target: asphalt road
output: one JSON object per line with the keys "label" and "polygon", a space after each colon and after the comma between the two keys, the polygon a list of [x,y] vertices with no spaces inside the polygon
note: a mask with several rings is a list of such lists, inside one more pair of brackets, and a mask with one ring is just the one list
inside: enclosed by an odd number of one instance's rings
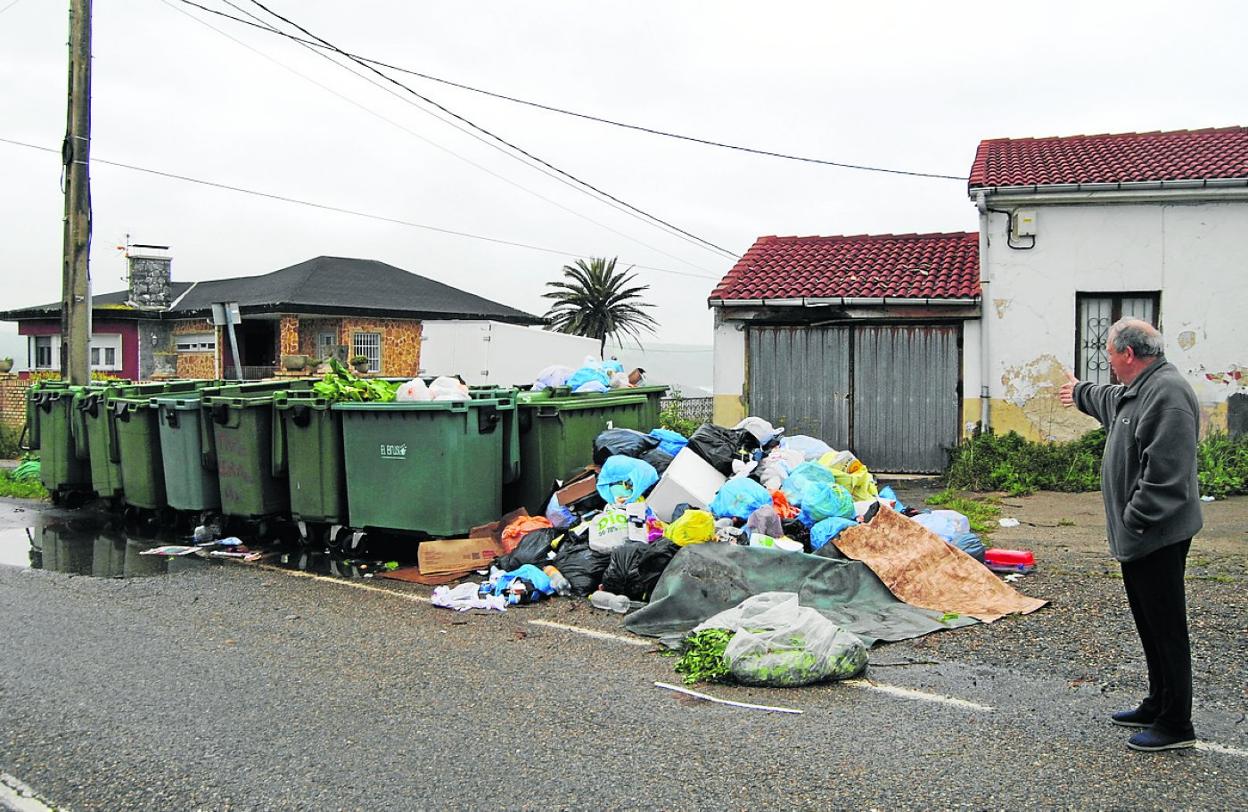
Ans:
{"label": "asphalt road", "polygon": [[[534,620],[627,636],[615,615],[597,612],[584,601],[561,600],[498,614],[459,614],[424,604],[425,588],[375,581],[336,582],[229,564],[144,579],[109,580],[0,566],[0,771],[30,784],[48,803],[79,809],[114,809],[847,808],[1244,808],[1248,794],[1248,737],[1233,718],[1197,717],[1205,749],[1144,755],[1125,749],[1126,732],[1104,718],[1137,697],[975,661],[921,660],[910,643],[873,649],[868,685],[831,684],[800,689],[769,690],[717,685],[702,689],[720,698],[801,709],[800,715],[761,712],[680,698],[653,682],[679,682],[667,658],[617,639],[591,637]],[[914,696],[880,689],[914,688]]]}

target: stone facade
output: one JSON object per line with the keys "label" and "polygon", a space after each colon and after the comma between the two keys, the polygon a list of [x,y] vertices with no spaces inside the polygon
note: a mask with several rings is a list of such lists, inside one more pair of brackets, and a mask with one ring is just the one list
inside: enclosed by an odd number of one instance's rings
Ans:
{"label": "stone facade", "polygon": [[129,256],[129,298],[136,305],[143,308],[166,308],[172,303],[171,272],[171,259]]}
{"label": "stone facade", "polygon": [[342,322],[341,334],[343,338],[342,343],[348,347],[348,356],[353,355],[353,334],[361,332],[375,332],[381,334],[381,364],[380,375],[388,377],[414,377],[419,374],[420,362],[421,322],[412,320],[390,319],[366,319],[344,318]]}
{"label": "stone facade", "polygon": [[280,364],[280,357],[284,355],[300,354],[300,321],[298,317],[293,315],[283,315],[280,320],[279,333],[279,348],[278,359]]}
{"label": "stone facade", "polygon": [[299,321],[298,328],[299,338],[297,352],[308,356],[315,360],[321,360],[322,354],[319,338],[322,334],[334,334],[336,338],[336,344],[340,346],[349,343],[343,339],[342,319],[304,319]]}
{"label": "stone facade", "polygon": [[223,330],[213,326],[208,319],[178,321],[173,324],[170,341],[171,345],[176,342],[178,336],[196,333],[214,333],[216,341],[216,352],[177,352],[176,370],[178,378],[211,379],[217,377],[219,368],[217,360],[223,349]]}

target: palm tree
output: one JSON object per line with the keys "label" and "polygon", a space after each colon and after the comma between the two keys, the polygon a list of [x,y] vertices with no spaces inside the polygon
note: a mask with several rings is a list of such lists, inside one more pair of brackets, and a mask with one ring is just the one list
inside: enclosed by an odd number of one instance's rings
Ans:
{"label": "palm tree", "polygon": [[646,310],[655,306],[643,301],[641,294],[649,289],[649,285],[632,285],[635,277],[631,270],[616,272],[616,259],[592,258],[588,263],[583,259],[577,259],[574,265],[564,265],[562,280],[546,283],[551,290],[542,295],[554,301],[545,315],[554,330],[559,332],[596,338],[600,341],[600,357],[605,357],[606,338],[627,335],[637,340],[642,331],[653,333],[658,324]]}

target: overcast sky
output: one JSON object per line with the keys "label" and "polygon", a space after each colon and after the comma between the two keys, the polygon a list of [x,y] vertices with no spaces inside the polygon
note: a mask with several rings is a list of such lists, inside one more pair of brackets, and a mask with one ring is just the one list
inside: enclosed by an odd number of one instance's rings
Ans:
{"label": "overcast sky", "polygon": [[[795,155],[965,178],[980,139],[1248,125],[1248,74],[1241,59],[1248,14],[1244,3],[1103,2],[995,3],[475,2],[264,0],[265,5],[346,51],[477,88],[636,125]],[[291,41],[206,13],[179,0],[110,0],[94,4],[93,158],[553,251],[543,252],[303,206],[94,162],[93,289],[101,293],[124,288],[123,241],[171,245],[176,281],[262,274],[322,254],[378,259],[533,313],[543,313],[542,287],[576,256],[617,256],[651,286],[662,342],[711,343],[711,320],[705,298],[734,260],[583,195],[422,111],[430,107],[394,85],[381,89]],[[821,235],[975,230],[977,224],[962,181],[864,172],[747,154],[606,126],[394,73],[413,90],[571,175],[737,255],[761,235]],[[62,238],[59,146],[65,123],[68,0],[0,0],[0,137],[56,150],[43,152],[0,142],[0,299],[4,308],[54,301],[59,295]],[[286,29],[250,0],[233,0],[240,8]],[[201,4],[241,17],[225,0],[200,0]]]}

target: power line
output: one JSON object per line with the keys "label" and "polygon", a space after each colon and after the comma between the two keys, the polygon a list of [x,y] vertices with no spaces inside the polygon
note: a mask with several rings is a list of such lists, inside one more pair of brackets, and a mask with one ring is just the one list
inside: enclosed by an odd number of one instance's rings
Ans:
{"label": "power line", "polygon": [[[443,152],[495,178],[566,212],[655,252],[702,271],[713,273],[707,269],[594,219],[585,214],[545,196],[482,165],[421,134],[281,62],[200,18],[182,9],[169,0],[160,0],[168,7],[286,70],[342,100]],[[356,73],[359,77],[376,85],[387,92],[395,95],[403,102],[415,105],[411,100],[398,94],[390,88],[379,85],[375,79]],[[327,54],[313,50],[317,55],[330,61],[336,66],[355,72],[351,67],[335,62]],[[251,14],[243,9],[239,9],[240,13]]]}
{"label": "power line", "polygon": [[[92,156],[91,163],[118,167],[161,177],[303,206],[445,234],[568,257],[585,257],[591,253],[562,250],[448,229],[388,216],[369,213],[337,206],[309,201],[273,193],[264,192],[116,161],[111,161]],[[719,276],[687,272],[645,265],[632,265],[636,268],[687,277],[718,280]],[[0,136],[0,142],[60,155],[60,150],[28,143]]]}
{"label": "power line", "polygon": [[6,12],[14,6],[18,4],[22,0],[12,0],[12,1],[0,9],[0,15]]}
{"label": "power line", "polygon": [[[479,88],[366,57],[342,52],[355,60],[489,97],[546,111],[625,129],[725,149],[781,159],[855,170],[924,178],[953,180],[964,182],[968,179],[962,176],[905,170],[843,162],[797,155],[701,138],[615,120],[553,106]],[[264,26],[230,14],[203,6],[191,0],[179,1],[225,18],[319,48],[327,47],[316,42],[300,38],[275,28]]]}
{"label": "power line", "polygon": [[626,202],[555,166],[445,107],[390,76],[359,60],[298,24],[270,9],[258,0],[251,0],[252,4],[274,17],[319,41],[340,55],[353,61],[391,83],[494,140],[558,173],[579,185],[613,201],[653,221],[669,228],[729,257],[736,259],[737,255],[728,250]]}

